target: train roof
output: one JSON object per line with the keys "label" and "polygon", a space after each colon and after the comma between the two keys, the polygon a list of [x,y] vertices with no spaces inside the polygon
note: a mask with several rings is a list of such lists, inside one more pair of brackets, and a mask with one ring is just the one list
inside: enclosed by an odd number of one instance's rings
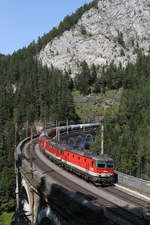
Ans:
{"label": "train roof", "polygon": [[81,149],[83,150],[71,148],[70,146],[65,145],[61,145],[62,149],[65,150],[66,150],[73,153],[78,154],[82,156],[90,158],[96,160],[109,161],[113,161],[113,159],[107,155],[105,154],[99,154],[96,152],[91,151],[86,149]]}
{"label": "train roof", "polygon": [[85,149],[83,150],[75,150],[71,151],[82,156],[90,158],[96,160],[109,161],[114,160],[108,156],[109,155],[103,154],[104,155],[96,153]]}
{"label": "train roof", "polygon": [[[101,155],[103,154],[98,154],[97,152],[93,152],[89,150],[85,149],[80,149],[82,150],[75,148],[74,148],[68,145],[64,144],[60,144],[50,140],[49,138],[47,141],[47,143],[49,143],[62,149],[62,150],[66,150],[73,153],[78,154],[82,156],[90,158],[96,160],[109,161],[113,161],[113,159],[107,155],[105,154]],[[48,137],[44,135],[41,137],[44,137],[46,140]]]}

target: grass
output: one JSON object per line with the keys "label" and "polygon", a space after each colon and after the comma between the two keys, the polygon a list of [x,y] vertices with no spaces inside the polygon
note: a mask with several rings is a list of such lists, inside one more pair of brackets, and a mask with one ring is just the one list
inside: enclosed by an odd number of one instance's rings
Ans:
{"label": "grass", "polygon": [[106,108],[110,110],[114,109],[114,108],[118,109],[119,104],[121,96],[122,90],[121,88],[119,91],[113,90],[106,90],[108,91],[104,94],[96,94],[92,93],[92,94],[88,96],[84,96],[80,95],[79,91],[75,91],[74,90],[73,95],[75,106],[75,110],[78,115],[81,119],[83,121],[89,121],[90,117],[92,120],[94,114],[95,115],[104,115],[104,112]]}
{"label": "grass", "polygon": [[1,215],[0,216],[0,225],[10,225],[12,218],[14,214],[14,212],[8,212],[10,213],[5,212]]}

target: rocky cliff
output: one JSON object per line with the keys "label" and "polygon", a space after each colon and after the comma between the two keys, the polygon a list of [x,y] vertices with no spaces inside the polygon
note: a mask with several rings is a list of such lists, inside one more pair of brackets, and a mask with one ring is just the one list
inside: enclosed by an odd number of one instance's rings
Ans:
{"label": "rocky cliff", "polygon": [[38,56],[43,65],[47,65],[48,67],[53,66],[63,70],[71,70],[72,77],[80,70],[80,62],[85,61],[90,65],[94,63],[96,65],[102,65],[109,64],[112,60],[117,66],[120,62],[124,67],[128,61],[135,62],[137,54],[137,48],[141,48],[146,54],[149,50],[150,42],[150,2],[146,0],[99,0],[98,3],[97,8],[92,8],[83,14],[81,18],[75,26],[70,31],[66,31],[60,36],[56,38],[45,46],[45,48],[41,50]]}

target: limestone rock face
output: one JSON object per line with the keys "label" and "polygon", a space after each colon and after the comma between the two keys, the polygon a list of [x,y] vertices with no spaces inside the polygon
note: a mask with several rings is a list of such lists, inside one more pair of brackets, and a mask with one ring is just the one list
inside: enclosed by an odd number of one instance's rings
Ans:
{"label": "limestone rock face", "polygon": [[146,0],[98,0],[98,8],[92,8],[83,14],[81,18],[75,26],[74,28],[69,31],[65,31],[60,37],[56,37],[41,50],[38,56],[43,65],[51,66],[51,65],[62,70],[71,70],[72,77],[73,76],[80,71],[80,63],[85,60],[90,67],[93,63],[96,65],[103,65],[108,64],[113,61],[118,66],[120,62],[124,67],[128,61],[135,63],[137,55],[136,49],[139,47],[147,54],[149,50],[150,42],[150,2]]}

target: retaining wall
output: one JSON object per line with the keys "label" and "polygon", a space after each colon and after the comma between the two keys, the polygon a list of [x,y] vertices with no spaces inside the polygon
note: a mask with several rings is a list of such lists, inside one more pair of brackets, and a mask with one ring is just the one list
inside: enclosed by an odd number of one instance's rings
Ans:
{"label": "retaining wall", "polygon": [[141,192],[145,193],[150,194],[150,181],[148,181],[132,176],[124,174],[120,172],[116,171],[116,173],[118,176],[118,183],[125,186],[130,187]]}

